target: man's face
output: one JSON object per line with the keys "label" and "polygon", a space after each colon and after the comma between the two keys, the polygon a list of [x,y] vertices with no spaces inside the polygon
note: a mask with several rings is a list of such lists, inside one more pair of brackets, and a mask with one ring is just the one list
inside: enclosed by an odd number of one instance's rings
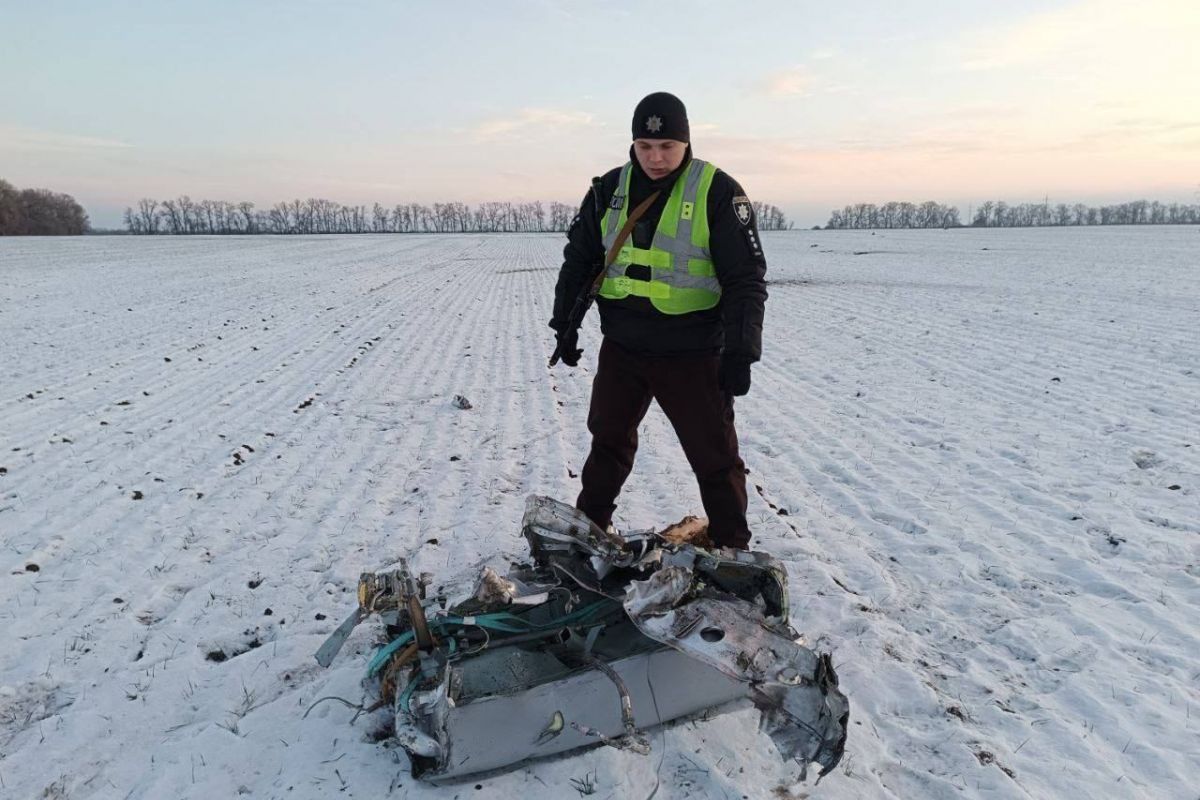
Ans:
{"label": "man's face", "polygon": [[674,140],[652,139],[634,139],[634,150],[639,164],[645,173],[653,180],[658,180],[668,175],[680,166],[685,156],[687,149],[687,143]]}

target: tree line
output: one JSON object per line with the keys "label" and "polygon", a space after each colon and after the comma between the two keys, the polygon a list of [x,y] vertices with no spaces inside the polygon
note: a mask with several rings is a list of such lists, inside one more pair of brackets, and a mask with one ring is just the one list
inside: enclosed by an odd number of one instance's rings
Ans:
{"label": "tree line", "polygon": [[972,219],[972,226],[987,227],[1073,226],[1160,224],[1200,224],[1200,204],[1163,203],[1158,201],[1137,200],[1132,202],[1094,207],[1078,203],[1070,205],[1062,203],[1052,205],[1048,203],[1008,205],[1002,201],[988,201],[979,206]]}
{"label": "tree line", "polygon": [[88,214],[72,196],[43,189],[29,189],[19,190],[5,180],[0,179],[0,235],[81,235],[89,230]]}
{"label": "tree line", "polygon": [[[349,206],[318,198],[280,202],[267,209],[257,209],[254,203],[203,200],[195,201],[186,195],[176,199],[163,201],[147,198],[124,210],[123,223],[129,232],[135,234],[298,234],[544,232],[566,231],[576,212],[574,207],[556,201],[546,205],[539,201],[522,203],[502,202],[484,202],[474,207],[458,202],[435,203],[431,206],[415,203],[399,204],[389,207],[376,203],[369,209],[364,205]],[[760,229],[773,230],[790,227],[783,212],[771,204],[753,203]]]}
{"label": "tree line", "polygon": [[472,208],[460,202],[436,203],[431,206],[413,203],[386,207],[378,203],[369,208],[363,205],[344,205],[324,199],[314,198],[277,203],[268,209],[256,209],[254,202],[194,201],[186,195],[173,200],[141,199],[135,207],[126,208],[123,219],[127,231],[136,234],[303,234],[364,233],[526,232],[564,230],[575,210],[563,203],[552,203],[547,207],[540,203],[487,202]]}
{"label": "tree line", "polygon": [[836,229],[927,228],[961,226],[958,208],[929,201],[921,204],[905,202],[889,202],[882,205],[868,204],[847,205],[841,210],[834,210],[826,227]]}
{"label": "tree line", "polygon": [[[1152,224],[1200,224],[1200,205],[1139,200],[1125,203],[1095,207],[1082,204],[1023,203],[1010,205],[1002,201],[986,201],[975,210],[968,224],[972,227],[1020,227]],[[843,209],[832,211],[826,229],[945,228],[963,226],[958,208],[929,201],[922,204],[891,202],[882,205],[868,204],[847,205]]]}
{"label": "tree line", "polygon": [[767,230],[786,230],[792,228],[792,223],[788,221],[782,210],[773,205],[756,201],[751,203],[758,229],[762,231]]}

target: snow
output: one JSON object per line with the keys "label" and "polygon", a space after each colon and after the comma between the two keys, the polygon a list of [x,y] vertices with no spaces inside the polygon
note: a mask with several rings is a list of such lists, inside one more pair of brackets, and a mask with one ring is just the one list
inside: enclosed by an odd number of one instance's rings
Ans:
{"label": "snow", "polygon": [[[549,312],[562,241],[559,235],[0,239],[0,626],[0,797],[381,797],[576,797],[572,779],[594,778],[597,797],[656,797],[993,798],[1024,797],[1195,798],[1200,770],[1200,284],[1200,240],[1196,228],[766,233],[771,282],[764,359],[737,408],[756,544],[789,566],[793,624],[834,659],[853,711],[846,759],[816,787],[779,759],[749,707],[653,732],[649,758],[604,747],[443,788],[413,781],[402,751],[378,737],[387,720],[319,697],[363,700],[360,680],[379,629],[363,624],[328,671],[312,655],[353,606],[357,575],[407,558],[442,581],[525,556],[518,523],[527,493],[573,500],[587,445],[585,421],[598,334],[589,318],[580,368],[547,370]],[[697,489],[668,423],[656,408],[642,425],[640,455],[617,516],[624,527],[661,526],[700,509]]]}

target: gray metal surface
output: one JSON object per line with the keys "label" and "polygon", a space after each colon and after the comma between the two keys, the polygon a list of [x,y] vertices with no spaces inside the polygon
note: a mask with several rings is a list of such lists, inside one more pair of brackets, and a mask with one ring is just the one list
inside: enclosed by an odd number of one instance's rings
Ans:
{"label": "gray metal surface", "polygon": [[[597,730],[606,737],[617,738],[624,733],[619,694],[613,682],[599,670],[587,670],[557,681],[514,694],[485,697],[448,710],[446,729],[450,746],[445,770],[425,776],[434,781],[449,780],[575,749],[600,744],[602,740],[579,731],[574,725]],[[665,649],[612,662],[631,694],[635,719],[639,727],[649,727],[748,696],[747,685],[673,649]],[[555,712],[561,712],[565,724],[559,734],[543,738],[542,733],[553,722]]]}

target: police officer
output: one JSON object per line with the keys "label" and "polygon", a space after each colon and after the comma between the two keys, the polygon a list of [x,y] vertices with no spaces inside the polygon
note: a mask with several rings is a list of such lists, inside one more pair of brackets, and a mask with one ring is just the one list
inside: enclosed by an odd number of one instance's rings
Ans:
{"label": "police officer", "polygon": [[617,497],[632,469],[637,447],[637,427],[655,399],[672,424],[696,477],[714,544],[745,549],[751,537],[746,518],[745,466],[739,456],[732,397],[745,395],[750,388],[751,364],[760,359],[766,267],[750,201],[734,178],[692,155],[688,117],[683,103],[671,93],[657,92],[644,98],[633,113],[630,161],[603,176],[598,192],[588,193],[569,229],[550,326],[556,330],[565,363],[574,367],[579,360],[578,329],[568,329],[567,319],[575,300],[603,265],[605,255],[635,210],[656,191],[659,195],[643,213],[606,273],[597,298],[603,336],[588,417],[592,446],[581,475],[582,488],[575,505],[603,529],[611,523]]}

